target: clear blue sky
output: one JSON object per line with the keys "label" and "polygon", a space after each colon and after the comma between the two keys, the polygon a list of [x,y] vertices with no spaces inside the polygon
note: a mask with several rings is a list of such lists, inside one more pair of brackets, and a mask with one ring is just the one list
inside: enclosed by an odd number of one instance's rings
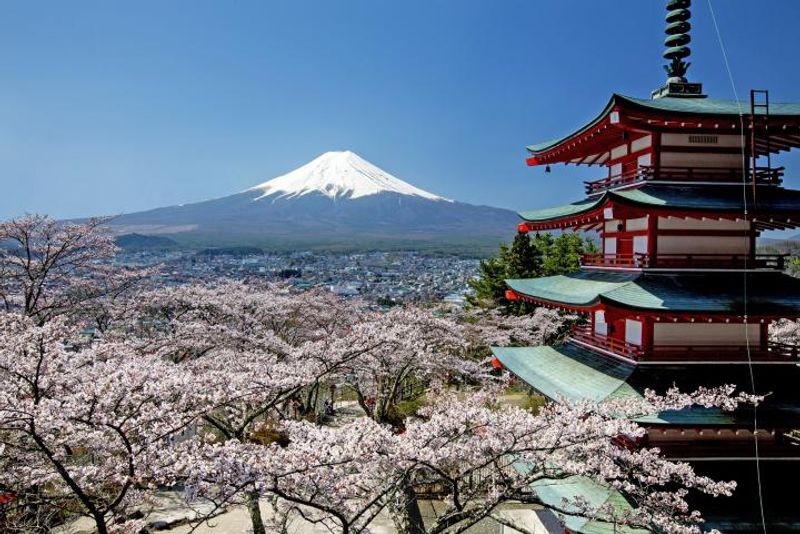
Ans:
{"label": "clear blue sky", "polygon": [[[581,180],[600,177],[597,169],[555,167],[550,175],[524,166],[525,145],[566,133],[599,113],[612,92],[644,97],[665,79],[661,66],[664,2],[660,0],[481,0],[438,0],[144,1],[19,1],[0,4],[0,218],[38,211],[62,217],[131,211],[228,195],[288,171],[329,150],[349,149],[419,187],[459,200],[516,209],[536,208],[579,198]],[[714,0],[740,96],[746,98],[751,87],[768,88],[774,101],[800,101],[800,2],[793,0]],[[703,82],[710,96],[733,97],[705,0],[694,1],[691,79]],[[800,158],[794,153],[783,160],[800,176]]]}

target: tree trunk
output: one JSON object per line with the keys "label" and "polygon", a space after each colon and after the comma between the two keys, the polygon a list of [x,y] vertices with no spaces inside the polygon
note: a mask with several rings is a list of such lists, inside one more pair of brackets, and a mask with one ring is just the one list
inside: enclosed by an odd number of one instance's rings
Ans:
{"label": "tree trunk", "polygon": [[108,529],[106,523],[104,514],[100,514],[99,512],[95,512],[92,514],[96,524],[98,534],[108,534]]}
{"label": "tree trunk", "polygon": [[379,423],[387,423],[387,403],[385,399],[379,396],[376,400],[375,405],[373,416],[374,420]]}
{"label": "tree trunk", "polygon": [[250,515],[252,526],[252,530],[253,534],[266,534],[266,532],[259,504],[259,493],[255,491],[247,492],[246,499],[246,505]]}
{"label": "tree trunk", "polygon": [[416,494],[411,484],[409,477],[406,475],[390,503],[390,512],[398,534],[425,534],[425,528],[422,519]]}
{"label": "tree trunk", "polygon": [[305,407],[304,407],[306,415],[314,413],[315,415],[318,399],[318,395],[319,383],[317,382],[310,387],[306,396]]}

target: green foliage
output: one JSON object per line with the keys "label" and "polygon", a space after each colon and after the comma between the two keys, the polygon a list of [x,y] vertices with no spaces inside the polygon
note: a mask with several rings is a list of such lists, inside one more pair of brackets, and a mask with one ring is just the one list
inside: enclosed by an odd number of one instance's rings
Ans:
{"label": "green foliage", "polygon": [[578,271],[582,255],[597,253],[598,249],[594,242],[575,233],[564,233],[555,238],[548,234],[536,234],[535,245],[544,259],[540,276],[550,276]]}
{"label": "green foliage", "polygon": [[427,405],[427,401],[426,396],[422,395],[415,398],[401,401],[394,407],[394,411],[401,420],[411,416],[415,416],[421,408]]}
{"label": "green foliage", "polygon": [[547,403],[547,399],[543,396],[539,394],[535,393],[531,393],[527,395],[524,401],[520,407],[525,410],[537,414]]}
{"label": "green foliage", "polygon": [[404,427],[407,418],[416,416],[419,410],[428,404],[425,395],[419,395],[417,397],[400,401],[389,406],[383,422],[387,423],[396,429],[400,429]]}
{"label": "green foliage", "polygon": [[508,253],[508,246],[501,243],[498,255],[481,261],[479,265],[479,278],[469,281],[469,285],[475,290],[475,295],[468,297],[468,302],[474,305],[496,306],[504,303],[504,292],[506,288],[505,280],[506,278],[506,266],[504,260]]}
{"label": "green foliage", "polygon": [[382,296],[377,298],[376,303],[380,306],[387,307],[387,308],[395,306],[402,305],[402,301],[386,295],[387,296]]}
{"label": "green foliage", "polygon": [[786,272],[790,275],[796,277],[800,277],[800,257],[794,257],[789,259],[786,265]]}
{"label": "green foliage", "polygon": [[520,301],[508,301],[505,297],[506,279],[529,278],[558,275],[576,271],[580,268],[580,259],[583,254],[596,253],[598,249],[594,242],[575,233],[564,233],[555,237],[550,234],[536,234],[532,237],[523,233],[518,233],[511,246],[501,243],[498,254],[481,262],[479,268],[479,277],[469,283],[475,291],[475,295],[469,299],[470,304],[487,307],[503,306],[509,313],[518,315],[530,313],[535,306]]}
{"label": "green foliage", "polygon": [[543,267],[543,252],[541,248],[537,246],[537,238],[531,239],[528,234],[518,233],[513,240],[511,248],[507,250],[504,258],[506,274],[508,278],[531,278],[539,275]]}

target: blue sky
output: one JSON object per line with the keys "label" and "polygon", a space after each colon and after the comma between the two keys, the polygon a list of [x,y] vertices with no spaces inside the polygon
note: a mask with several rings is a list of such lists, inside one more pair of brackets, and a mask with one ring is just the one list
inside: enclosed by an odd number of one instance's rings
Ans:
{"label": "blue sky", "polygon": [[[643,97],[662,82],[663,1],[657,0],[558,1],[504,0],[425,0],[157,1],[0,2],[0,219],[34,211],[65,217],[125,212],[227,195],[286,172],[329,150],[349,149],[419,187],[457,200],[517,209],[535,208],[578,199],[582,180],[600,177],[598,169],[555,167],[550,175],[524,165],[524,145],[562,135],[598,114],[613,91]],[[773,101],[800,101],[800,70],[798,66],[800,3],[795,0],[715,0],[714,4],[740,96],[746,98],[750,88],[769,88]],[[703,82],[710,96],[733,97],[705,0],[694,1],[691,80]],[[798,176],[800,157],[793,154],[781,159]]]}

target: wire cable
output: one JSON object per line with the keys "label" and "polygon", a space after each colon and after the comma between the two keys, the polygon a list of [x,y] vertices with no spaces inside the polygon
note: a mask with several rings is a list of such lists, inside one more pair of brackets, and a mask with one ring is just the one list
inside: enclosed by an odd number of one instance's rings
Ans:
{"label": "wire cable", "polygon": [[[742,186],[744,217],[745,221],[749,220],[746,178],[747,174],[747,157],[745,149],[746,141],[744,115],[730,66],[726,49],[722,37],[711,0],[707,0],[709,9],[731,87],[737,104],[740,127],[740,138],[742,161]],[[746,349],[752,394],[757,395],[750,343],[747,302],[748,300],[748,255],[745,254],[743,280],[743,308]],[[759,406],[755,404],[753,410],[753,428],[756,475],[760,516],[763,533],[767,534],[759,450],[758,425],[757,411]],[[750,178],[755,182],[755,168]],[[755,231],[752,219],[750,231]],[[750,241],[751,245],[754,246],[754,242]],[[751,134],[755,136],[755,131]],[[751,155],[755,159],[756,155]]]}

